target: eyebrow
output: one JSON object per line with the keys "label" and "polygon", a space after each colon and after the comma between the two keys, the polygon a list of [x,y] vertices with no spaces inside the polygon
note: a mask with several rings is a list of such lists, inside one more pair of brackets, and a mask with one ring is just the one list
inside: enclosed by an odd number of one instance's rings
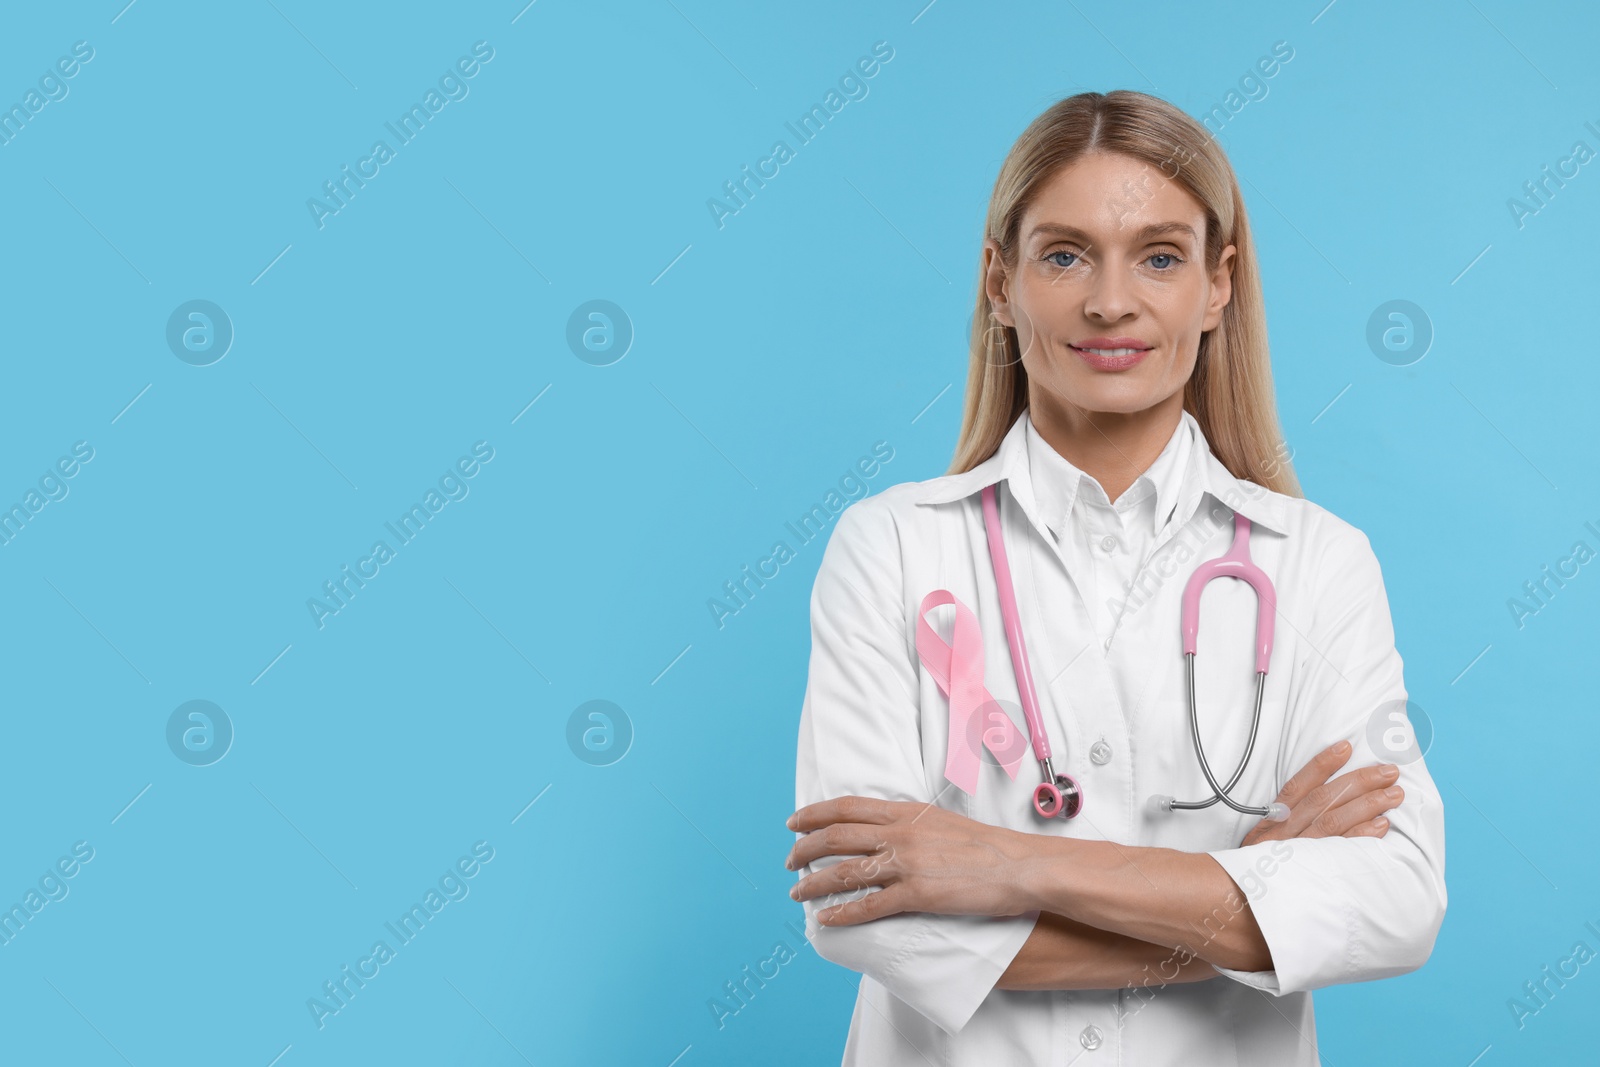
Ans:
{"label": "eyebrow", "polygon": [[[1198,240],[1198,236],[1192,227],[1184,223],[1172,221],[1148,224],[1133,233],[1134,241],[1142,241],[1158,236],[1173,234],[1187,235],[1191,240]],[[1036,225],[1030,233],[1030,238],[1042,235],[1052,235],[1077,239],[1087,243],[1091,243],[1090,235],[1075,227],[1049,222]]]}

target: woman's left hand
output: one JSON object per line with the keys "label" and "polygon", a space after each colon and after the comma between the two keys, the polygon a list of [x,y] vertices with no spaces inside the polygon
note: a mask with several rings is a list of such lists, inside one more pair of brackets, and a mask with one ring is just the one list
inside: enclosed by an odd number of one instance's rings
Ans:
{"label": "woman's left hand", "polygon": [[807,832],[792,848],[786,865],[794,871],[828,854],[853,856],[802,878],[790,893],[798,901],[878,884],[883,889],[819,913],[818,920],[829,926],[852,925],[902,912],[1002,916],[1018,915],[1030,909],[1017,890],[1020,867],[1029,857],[1024,834],[967,818],[932,804],[890,801],[858,796],[843,796],[803,807],[788,820],[790,829]]}

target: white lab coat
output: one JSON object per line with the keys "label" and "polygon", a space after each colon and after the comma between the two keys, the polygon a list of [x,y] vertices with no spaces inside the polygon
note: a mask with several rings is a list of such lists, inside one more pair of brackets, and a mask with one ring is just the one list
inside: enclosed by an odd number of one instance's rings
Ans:
{"label": "white lab coat", "polygon": [[[1153,542],[1154,552],[1108,649],[1100,612],[1087,609],[1063,552],[1043,526],[1030,477],[1024,411],[993,456],[969,472],[896,485],[853,503],[841,514],[824,553],[811,597],[812,650],[798,736],[796,806],[848,794],[926,803],[1019,831],[1210,853],[1241,888],[1270,949],[1275,971],[1224,970],[1208,981],[1162,986],[1156,973],[1137,988],[1041,991],[996,990],[995,984],[1028,937],[1039,913],[1003,918],[904,913],[852,926],[822,927],[815,912],[878,890],[877,886],[805,900],[806,932],[820,956],[862,974],[843,1063],[847,1067],[1068,1064],[1315,1066],[1318,1062],[1311,989],[1409,973],[1428,960],[1445,910],[1443,801],[1420,756],[1383,747],[1407,694],[1379,565],[1363,533],[1319,506],[1234,478],[1211,452],[1194,418],[1173,520]],[[1179,619],[1182,587],[1198,563],[1227,551],[1234,508],[1253,521],[1251,552],[1277,586],[1276,638],[1255,750],[1233,797],[1263,806],[1319,751],[1343,738],[1354,748],[1343,770],[1396,761],[1405,795],[1384,838],[1302,838],[1237,847],[1258,820],[1224,806],[1156,815],[1146,805],[1153,792],[1193,801],[1210,795],[1190,742]],[[994,483],[1042,715],[1054,746],[1056,767],[1081,783],[1086,805],[1075,820],[1041,820],[1030,807],[1039,767],[1029,751],[1014,782],[985,751],[976,799],[944,780],[949,705],[915,654],[916,611],[929,590],[946,588],[976,613],[983,631],[987,690],[1013,710],[1019,706],[982,519],[980,489]],[[1256,597],[1244,582],[1218,579],[1204,594],[1196,670],[1201,728],[1212,770],[1225,783],[1243,751],[1253,710]],[[927,615],[942,640],[951,641],[954,609],[943,605]],[[829,855],[800,870],[799,878],[847,858]]]}

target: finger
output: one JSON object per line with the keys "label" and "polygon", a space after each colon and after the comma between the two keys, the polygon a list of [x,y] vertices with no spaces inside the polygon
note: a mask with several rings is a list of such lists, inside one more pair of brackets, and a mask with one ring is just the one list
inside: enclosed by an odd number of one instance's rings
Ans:
{"label": "finger", "polygon": [[791,829],[797,831],[810,831],[835,822],[880,823],[891,821],[894,816],[893,811],[901,802],[893,802],[880,799],[853,795],[846,795],[804,806],[790,816],[786,824]]}
{"label": "finger", "polygon": [[[1290,837],[1307,836],[1332,836],[1333,832],[1324,829],[1314,833],[1309,830],[1317,820],[1326,818],[1331,811],[1368,793],[1379,791],[1395,780],[1397,774],[1383,769],[1394,765],[1374,765],[1346,773],[1311,790],[1291,811],[1290,817],[1286,822]],[[1375,815],[1378,811],[1367,812],[1366,818]],[[1332,826],[1326,820],[1321,826]]]}
{"label": "finger", "polygon": [[1346,832],[1343,836],[1351,838],[1358,837],[1381,837],[1385,835],[1390,827],[1389,819],[1380,816],[1359,825]]}
{"label": "finger", "polygon": [[[1296,837],[1351,836],[1349,831],[1369,821],[1380,813],[1396,807],[1405,796],[1402,788],[1388,784],[1397,780],[1398,768],[1391,764],[1367,767],[1347,773],[1313,790],[1291,813],[1291,818],[1280,824],[1263,820],[1244,837],[1241,846],[1263,841]],[[1391,797],[1385,789],[1397,790]]]}
{"label": "finger", "polygon": [[1331,806],[1311,821],[1302,836],[1307,837],[1341,836],[1351,828],[1370,821],[1382,813],[1395,807],[1403,800],[1404,790],[1397,786],[1363,793],[1346,803]]}
{"label": "finger", "polygon": [[1348,760],[1352,750],[1348,741],[1339,741],[1319,753],[1287,781],[1276,799],[1292,808],[1315,788],[1321,785]]}
{"label": "finger", "polygon": [[874,855],[852,858],[829,866],[804,877],[791,889],[790,894],[793,899],[802,901],[830,895],[855,891],[871,886],[885,886],[896,879],[897,875],[883,856]]}
{"label": "finger", "polygon": [[908,910],[903,901],[902,886],[896,885],[869,894],[857,900],[820,911],[817,916],[819,922],[830,927],[855,925],[902,912]]}
{"label": "finger", "polygon": [[1385,763],[1372,765],[1347,772],[1328,783],[1337,792],[1343,792],[1346,786],[1352,786],[1359,792],[1378,790],[1395,784],[1399,775],[1397,765]]}
{"label": "finger", "polygon": [[[1311,790],[1291,811],[1286,823],[1291,837],[1331,837],[1331,832],[1309,833],[1310,825],[1364,793],[1379,792],[1397,780],[1400,770],[1392,763],[1378,763],[1344,774]],[[1367,817],[1374,816],[1379,811],[1371,811]]]}
{"label": "finger", "polygon": [[1287,781],[1276,799],[1290,808],[1290,818],[1281,822],[1263,819],[1245,835],[1241,845],[1255,844],[1267,840],[1288,839],[1297,836],[1319,811],[1307,813],[1298,810],[1310,793],[1326,784],[1329,777],[1347,761],[1352,751],[1348,741],[1340,741],[1324,749]]}
{"label": "finger", "polygon": [[791,870],[796,870],[813,862],[820,857],[830,855],[861,855],[873,853],[886,845],[884,830],[879,825],[841,822],[829,824],[798,839],[792,847],[786,865]]}

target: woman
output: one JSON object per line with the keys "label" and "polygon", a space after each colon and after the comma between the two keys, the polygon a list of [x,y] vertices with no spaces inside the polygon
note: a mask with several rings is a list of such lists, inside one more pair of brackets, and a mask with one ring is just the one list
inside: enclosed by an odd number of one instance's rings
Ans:
{"label": "woman", "polygon": [[[789,858],[817,952],[862,974],[844,1064],[1107,1064],[1318,1064],[1311,989],[1408,973],[1427,961],[1446,906],[1442,800],[1415,747],[1393,742],[1407,699],[1380,568],[1363,533],[1301,496],[1277,433],[1260,280],[1238,183],[1223,152],[1198,123],[1166,102],[1133,91],[1079,94],[1050,107],[1015,143],[996,182],[986,222],[962,431],[949,475],[891,487],[846,509],[828,543],[811,598],[812,654],[799,734],[795,844]],[[1231,795],[1242,806],[1282,803],[1289,817],[1276,822],[1220,804],[1163,812],[1151,797],[1213,798],[1192,746],[1179,606],[1194,567],[1229,550],[1238,514],[1253,558],[1276,586],[1266,601],[1277,635],[1260,698],[1259,737]],[[1245,754],[1258,694],[1251,661],[1258,600],[1244,581],[1207,585],[1193,671],[1200,733],[1213,774],[1224,783]],[[992,486],[1054,766],[1082,791],[1075,818],[1041,818],[1030,799],[1039,774],[1029,754],[985,530],[981,492]],[[925,615],[942,646],[953,643],[957,612],[975,615],[984,662],[982,721],[957,722],[917,635],[919,611],[932,590],[952,593]],[[946,778],[955,744],[981,757],[974,793]]]}

